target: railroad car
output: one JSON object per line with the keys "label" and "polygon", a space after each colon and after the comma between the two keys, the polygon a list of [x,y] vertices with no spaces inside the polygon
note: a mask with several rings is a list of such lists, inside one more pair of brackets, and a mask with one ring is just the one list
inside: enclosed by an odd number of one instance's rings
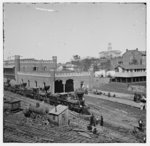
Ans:
{"label": "railroad car", "polygon": [[12,86],[8,84],[7,86],[7,90],[27,97],[41,101],[45,101],[45,102],[56,106],[60,104],[68,106],[69,109],[79,113],[90,115],[89,108],[87,105],[85,105],[84,95],[85,93],[84,89],[82,88],[77,89],[74,93],[60,93],[52,94],[47,92],[47,91],[50,87],[49,86],[45,86],[43,89],[37,88],[26,88],[26,83],[23,83],[23,84]]}

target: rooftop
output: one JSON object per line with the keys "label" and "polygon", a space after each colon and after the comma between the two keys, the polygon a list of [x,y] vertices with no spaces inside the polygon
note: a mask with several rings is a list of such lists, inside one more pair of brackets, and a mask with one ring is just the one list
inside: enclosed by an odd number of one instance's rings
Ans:
{"label": "rooftop", "polygon": [[50,111],[49,114],[59,115],[64,111],[69,108],[67,106],[59,105],[57,106]]}
{"label": "rooftop", "polygon": [[146,69],[146,66],[144,65],[118,65],[114,68],[117,68],[119,66],[125,69]]}

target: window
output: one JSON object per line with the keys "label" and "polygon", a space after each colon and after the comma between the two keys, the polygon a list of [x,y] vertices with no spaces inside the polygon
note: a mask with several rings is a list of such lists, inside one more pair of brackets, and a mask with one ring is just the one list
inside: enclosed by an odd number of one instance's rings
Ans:
{"label": "window", "polygon": [[33,67],[33,71],[37,71],[37,67]]}
{"label": "window", "polygon": [[45,84],[47,83],[43,82],[44,87],[47,85]]}
{"label": "window", "polygon": [[30,81],[28,79],[28,87],[30,87]]}
{"label": "window", "polygon": [[44,71],[47,71],[47,67],[45,65],[44,67]]}
{"label": "window", "polygon": [[35,81],[36,86],[37,88],[37,81]]}

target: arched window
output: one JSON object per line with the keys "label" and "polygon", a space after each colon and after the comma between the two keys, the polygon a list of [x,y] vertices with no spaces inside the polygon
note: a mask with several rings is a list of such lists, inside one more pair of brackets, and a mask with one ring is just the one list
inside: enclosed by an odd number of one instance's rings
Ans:
{"label": "arched window", "polygon": [[35,65],[33,68],[33,71],[37,71],[38,69]]}
{"label": "arched window", "polygon": [[35,85],[37,88],[37,81],[35,81]]}
{"label": "arched window", "polygon": [[30,87],[30,80],[28,80],[28,87]]}
{"label": "arched window", "polygon": [[80,84],[81,89],[84,85],[84,81],[81,81]]}
{"label": "arched window", "polygon": [[45,84],[47,83],[43,82],[44,87],[47,85]]}
{"label": "arched window", "polygon": [[45,65],[44,67],[44,71],[47,71],[47,67]]}

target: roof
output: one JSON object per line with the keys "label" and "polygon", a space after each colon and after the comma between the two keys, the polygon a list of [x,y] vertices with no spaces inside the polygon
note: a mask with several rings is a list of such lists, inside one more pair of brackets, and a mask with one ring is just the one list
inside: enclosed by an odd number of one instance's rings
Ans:
{"label": "roof", "polygon": [[141,55],[146,55],[146,51],[139,51],[143,54]]}
{"label": "roof", "polygon": [[120,66],[121,67],[125,69],[146,69],[146,66],[144,65],[119,65],[114,68],[116,68]]}
{"label": "roof", "polygon": [[16,66],[14,65],[4,65],[3,68],[14,68]]}
{"label": "roof", "polygon": [[[50,111],[49,114],[58,115],[62,114],[61,113],[67,109],[69,108],[67,106],[59,105],[57,106]],[[57,110],[56,111],[56,109],[57,109]]]}
{"label": "roof", "polygon": [[105,50],[107,51],[103,51],[99,52],[99,54],[104,53],[114,53],[121,54],[121,51],[119,50]]}

